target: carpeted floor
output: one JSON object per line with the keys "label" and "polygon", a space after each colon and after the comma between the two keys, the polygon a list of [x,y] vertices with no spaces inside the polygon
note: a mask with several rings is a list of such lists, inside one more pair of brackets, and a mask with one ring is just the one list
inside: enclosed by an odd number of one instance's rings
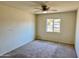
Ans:
{"label": "carpeted floor", "polygon": [[74,49],[72,45],[65,44],[55,43],[46,41],[36,40],[37,41],[33,41],[28,44],[25,45],[19,48],[15,49],[15,50],[8,53],[0,57],[9,58],[76,58],[77,57]]}

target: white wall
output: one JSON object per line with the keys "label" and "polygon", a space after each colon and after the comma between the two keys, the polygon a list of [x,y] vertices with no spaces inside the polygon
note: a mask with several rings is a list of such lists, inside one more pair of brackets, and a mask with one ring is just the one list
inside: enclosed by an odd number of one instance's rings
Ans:
{"label": "white wall", "polygon": [[[75,30],[76,16],[76,11],[71,11],[69,12],[63,12],[59,13],[45,14],[41,14],[36,16],[37,28],[36,26],[37,32],[36,31],[37,37],[37,39],[47,40],[52,41],[65,43],[72,44],[76,43],[74,42],[75,40]],[[47,33],[46,30],[46,19],[48,18],[52,18],[50,17],[55,18],[60,18],[61,20],[61,27],[60,31],[62,32],[58,33],[52,33],[54,32],[50,33]]]}
{"label": "white wall", "polygon": [[28,9],[25,11],[20,10],[16,8],[8,7],[9,6],[0,5],[0,55],[2,55],[8,52],[13,50],[14,49],[19,47],[33,40],[34,40],[35,36],[35,29],[34,20],[34,16]]}
{"label": "white wall", "polygon": [[77,16],[76,27],[76,35],[75,38],[76,36],[75,47],[78,58],[79,56],[79,8],[77,11]]}

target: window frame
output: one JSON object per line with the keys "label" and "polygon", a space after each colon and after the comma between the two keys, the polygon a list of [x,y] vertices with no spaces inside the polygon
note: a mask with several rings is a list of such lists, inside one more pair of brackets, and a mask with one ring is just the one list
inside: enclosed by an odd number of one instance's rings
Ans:
{"label": "window frame", "polygon": [[[46,21],[46,32],[49,33],[60,33],[61,31],[61,18],[47,18]],[[48,25],[47,23],[48,19],[53,19],[53,23],[52,28],[54,30],[50,31],[47,31]],[[59,26],[59,32],[55,32],[55,31],[54,28],[55,30],[54,23],[55,23],[54,20],[56,19],[60,19]]]}

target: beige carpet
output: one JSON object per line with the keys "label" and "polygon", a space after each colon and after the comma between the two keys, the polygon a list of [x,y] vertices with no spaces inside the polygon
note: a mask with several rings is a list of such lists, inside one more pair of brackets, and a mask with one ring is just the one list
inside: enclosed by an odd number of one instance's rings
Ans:
{"label": "beige carpet", "polygon": [[8,53],[0,57],[4,57],[7,58],[5,57],[10,58],[8,57],[15,58],[76,58],[77,57],[74,49],[72,45],[64,44],[55,43],[46,41],[36,40],[37,41],[33,41],[28,44],[25,45],[19,48],[15,49],[15,50]]}

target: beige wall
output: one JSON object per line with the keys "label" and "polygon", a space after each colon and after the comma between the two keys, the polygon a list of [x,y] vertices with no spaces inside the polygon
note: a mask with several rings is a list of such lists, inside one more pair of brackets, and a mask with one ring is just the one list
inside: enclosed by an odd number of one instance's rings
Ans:
{"label": "beige wall", "polygon": [[[76,11],[71,11],[73,12],[64,12],[60,13],[48,14],[42,14],[36,15],[36,20],[37,24],[36,22],[37,26],[36,31],[37,29],[36,33],[37,31],[36,35],[37,39],[47,40],[52,41],[61,42],[70,44],[74,44],[75,34],[75,27],[76,15]],[[59,33],[47,33],[46,30],[46,19],[48,18],[52,18],[50,17],[55,18],[60,18],[61,20],[61,32]]]}
{"label": "beige wall", "polygon": [[76,38],[75,43],[75,47],[78,58],[79,58],[79,8],[77,11],[77,16],[76,27],[76,31],[75,35],[76,33],[75,40]]}
{"label": "beige wall", "polygon": [[26,11],[24,11],[19,9],[6,6],[2,5],[0,5],[0,55],[2,55],[8,52],[13,50],[14,49],[19,47],[33,40],[34,40],[35,36],[35,27],[34,20],[34,16],[29,10],[28,8]]}

